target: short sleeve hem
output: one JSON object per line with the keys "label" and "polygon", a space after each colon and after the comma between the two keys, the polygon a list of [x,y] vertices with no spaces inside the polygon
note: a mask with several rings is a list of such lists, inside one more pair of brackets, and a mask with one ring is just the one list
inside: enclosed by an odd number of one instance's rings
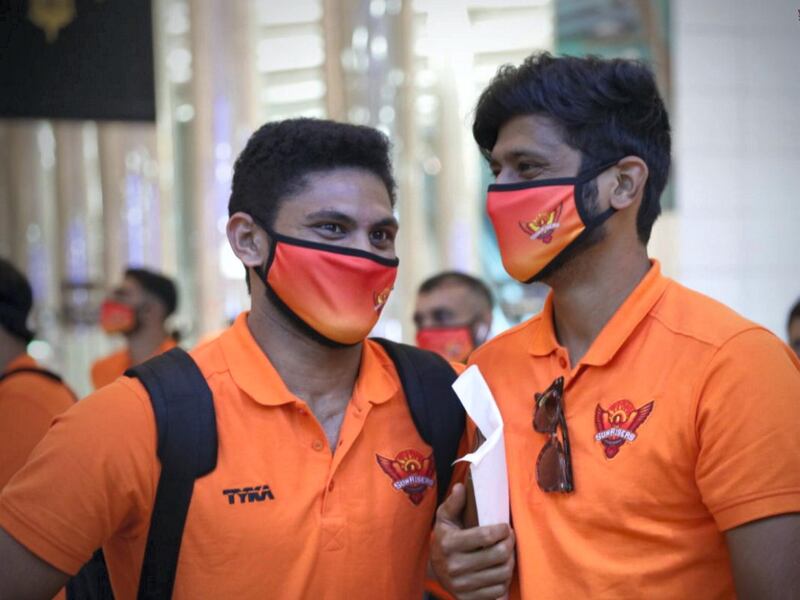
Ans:
{"label": "short sleeve hem", "polygon": [[53,543],[52,537],[41,531],[25,520],[24,516],[13,506],[0,499],[0,525],[8,534],[38,557],[52,566],[70,575],[76,574],[87,560],[76,555],[68,549]]}
{"label": "short sleeve hem", "polygon": [[714,511],[713,516],[720,530],[725,531],[753,521],[782,514],[800,512],[800,489],[778,492],[736,504],[721,510]]}

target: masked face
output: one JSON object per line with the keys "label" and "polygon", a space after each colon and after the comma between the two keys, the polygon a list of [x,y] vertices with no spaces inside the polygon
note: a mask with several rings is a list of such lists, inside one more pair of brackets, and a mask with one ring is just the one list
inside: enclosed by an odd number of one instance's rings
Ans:
{"label": "masked face", "polygon": [[358,169],[342,168],[306,176],[304,187],[282,201],[273,223],[262,222],[257,216],[250,216],[267,234],[269,245],[265,264],[255,269],[265,285],[268,300],[303,334],[319,343],[333,347],[354,345],[364,340],[378,320],[393,287],[399,262],[394,251],[397,223],[392,212],[391,199],[385,183],[374,174]]}
{"label": "masked face", "polygon": [[100,326],[107,334],[117,334],[115,333],[128,334],[133,332],[139,327],[139,322],[136,309],[130,305],[126,303],[111,299],[108,299],[102,303],[100,310]]}
{"label": "masked face", "polygon": [[487,211],[494,227],[504,267],[511,277],[523,283],[531,283],[560,256],[586,241],[592,232],[598,229],[616,210],[611,207],[598,214],[592,214],[583,201],[584,186],[616,162],[614,161],[583,172],[576,177],[540,180],[519,183],[490,185],[487,197]]}
{"label": "masked face", "polygon": [[264,271],[264,280],[273,299],[284,311],[327,341],[343,345],[352,345],[364,340],[376,323],[394,285],[399,262],[397,258],[389,259],[368,252],[302,240],[281,235],[271,231],[269,235],[272,241],[271,258]]}
{"label": "masked face", "polygon": [[416,342],[417,347],[437,353],[446,359],[455,362],[465,363],[473,350],[484,341],[488,333],[488,328],[487,324],[474,322],[469,324],[450,326],[431,326],[417,329]]}

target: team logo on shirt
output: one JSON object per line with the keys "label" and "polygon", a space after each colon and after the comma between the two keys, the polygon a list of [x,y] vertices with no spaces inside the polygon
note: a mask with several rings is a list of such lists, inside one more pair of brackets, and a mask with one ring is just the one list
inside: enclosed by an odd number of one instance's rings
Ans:
{"label": "team logo on shirt", "polygon": [[391,292],[393,288],[389,287],[380,292],[373,292],[374,310],[379,313],[383,308],[386,303]]}
{"label": "team logo on shirt", "polygon": [[426,458],[423,454],[413,449],[402,450],[393,460],[376,454],[377,461],[382,470],[391,478],[395,489],[406,493],[413,504],[419,505],[423,498],[426,491],[435,484],[435,472],[432,454]]}
{"label": "team logo on shirt", "polygon": [[531,240],[539,240],[548,245],[552,240],[554,232],[560,225],[559,221],[562,210],[563,202],[558,207],[553,210],[540,213],[533,220],[520,222],[519,224],[524,233],[529,236]]}
{"label": "team logo on shirt", "polygon": [[595,413],[595,423],[597,431],[595,439],[603,444],[605,453],[608,459],[614,458],[625,443],[634,441],[637,437],[636,431],[647,419],[653,410],[654,402],[650,402],[638,408],[626,399],[613,402],[606,411],[598,403]]}

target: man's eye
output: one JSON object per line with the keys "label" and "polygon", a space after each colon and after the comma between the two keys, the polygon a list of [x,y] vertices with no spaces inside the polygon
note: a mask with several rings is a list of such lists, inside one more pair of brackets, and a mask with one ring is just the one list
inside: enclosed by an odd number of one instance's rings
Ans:
{"label": "man's eye", "polygon": [[372,232],[371,237],[374,242],[381,242],[390,241],[394,239],[394,233],[387,230],[378,230]]}
{"label": "man's eye", "polygon": [[340,225],[336,223],[323,223],[316,226],[317,229],[321,229],[327,233],[338,234],[344,233],[344,228]]}

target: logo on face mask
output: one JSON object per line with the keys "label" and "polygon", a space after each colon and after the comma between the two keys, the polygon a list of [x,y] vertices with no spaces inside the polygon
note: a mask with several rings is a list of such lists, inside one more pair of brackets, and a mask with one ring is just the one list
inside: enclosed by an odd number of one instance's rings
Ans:
{"label": "logo on face mask", "polygon": [[544,244],[549,244],[552,240],[555,231],[560,225],[559,220],[564,203],[560,203],[554,210],[540,213],[533,220],[525,222],[520,222],[519,224],[523,231],[529,236],[531,240],[541,240]]}
{"label": "logo on face mask", "polygon": [[388,287],[379,293],[375,292],[373,294],[374,308],[376,312],[380,312],[388,300],[390,294],[393,288],[392,287]]}
{"label": "logo on face mask", "polygon": [[595,413],[595,423],[597,431],[595,439],[603,444],[606,457],[610,459],[615,457],[623,445],[627,442],[633,442],[637,437],[636,431],[647,419],[653,410],[654,402],[647,403],[637,409],[629,400],[624,399],[613,403],[606,411],[598,403]]}
{"label": "logo on face mask", "polygon": [[376,454],[377,461],[382,470],[391,478],[395,489],[406,493],[414,505],[420,505],[426,491],[434,485],[435,470],[432,455],[426,457],[415,449],[408,449],[398,453],[394,459],[387,458]]}

